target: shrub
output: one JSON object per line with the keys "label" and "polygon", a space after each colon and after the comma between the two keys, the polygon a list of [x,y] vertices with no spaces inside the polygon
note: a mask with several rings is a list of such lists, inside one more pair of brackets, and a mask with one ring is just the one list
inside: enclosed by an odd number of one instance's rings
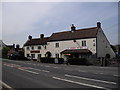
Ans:
{"label": "shrub", "polygon": [[40,59],[42,63],[54,63],[54,58],[47,57],[43,57]]}
{"label": "shrub", "polygon": [[68,63],[72,65],[88,65],[87,59],[85,58],[70,58],[72,59],[68,59]]}
{"label": "shrub", "polygon": [[[43,63],[55,63],[55,58],[49,57],[43,57],[39,60]],[[64,60],[63,58],[58,58],[58,63],[61,64],[65,61]]]}

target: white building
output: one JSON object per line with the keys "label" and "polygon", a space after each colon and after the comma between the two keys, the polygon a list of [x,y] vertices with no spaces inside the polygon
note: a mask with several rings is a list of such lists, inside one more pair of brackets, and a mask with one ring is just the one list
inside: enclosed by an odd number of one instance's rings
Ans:
{"label": "white building", "polygon": [[24,45],[25,57],[32,57],[33,59],[37,59],[39,57],[47,57],[45,56],[52,57],[61,57],[65,59],[66,58],[71,58],[75,57],[79,58],[83,57],[87,58],[91,58],[106,57],[106,55],[109,55],[111,59],[112,58],[115,57],[115,54],[112,49],[109,42],[106,37],[101,27],[101,23],[99,21],[97,24],[97,27],[93,27],[82,29],[76,29],[76,28],[72,23],[71,29],[72,30],[68,31],[54,33],[49,37],[44,37],[44,34],[42,34],[41,33],[40,38],[36,38],[32,39],[32,36],[29,36],[29,38],[25,44]]}
{"label": "white building", "polygon": [[2,56],[2,48],[7,46],[2,42],[4,41],[0,40],[0,59]]}

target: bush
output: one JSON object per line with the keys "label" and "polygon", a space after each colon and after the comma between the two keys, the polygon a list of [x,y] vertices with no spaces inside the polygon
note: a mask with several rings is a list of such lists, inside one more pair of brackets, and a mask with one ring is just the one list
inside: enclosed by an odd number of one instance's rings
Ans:
{"label": "bush", "polygon": [[64,59],[62,58],[58,58],[58,62],[59,64],[63,64],[64,63]]}
{"label": "bush", "polygon": [[68,59],[68,63],[72,65],[88,65],[88,62],[86,58],[71,58],[73,59]]}
{"label": "bush", "polygon": [[[55,63],[55,58],[47,57],[43,57],[39,59],[41,60],[40,61],[43,63]],[[58,58],[58,63],[61,64],[65,61],[64,60],[63,58]]]}
{"label": "bush", "polygon": [[39,59],[41,60],[40,61],[43,63],[54,63],[54,58],[47,57],[43,57]]}

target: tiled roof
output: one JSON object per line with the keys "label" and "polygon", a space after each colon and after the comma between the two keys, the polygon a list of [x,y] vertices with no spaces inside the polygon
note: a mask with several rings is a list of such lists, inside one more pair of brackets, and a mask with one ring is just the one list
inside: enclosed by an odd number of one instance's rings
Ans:
{"label": "tiled roof", "polygon": [[49,41],[55,41],[68,40],[78,39],[91,38],[96,37],[98,30],[98,28],[96,27],[91,27],[93,28],[89,28],[76,30],[74,32],[70,31],[61,32],[55,33],[53,33],[49,39]]}
{"label": "tiled roof", "polygon": [[50,37],[46,37],[44,38],[37,38],[29,40],[27,40],[27,42],[23,45],[25,46],[38,45],[42,45],[47,44],[47,42],[49,38]]}
{"label": "tiled roof", "polygon": [[70,31],[60,32],[54,33],[49,37],[39,38],[35,38],[30,40],[26,40],[28,41],[24,44],[24,46],[37,45],[42,45],[47,44],[48,40],[49,42],[54,41],[59,41],[66,40],[81,39],[88,38],[92,38],[96,37],[98,30],[98,28],[97,27],[94,27],[90,28],[80,29],[73,31],[75,32]]}
{"label": "tiled roof", "polygon": [[85,53],[83,54],[87,53],[86,54],[88,53],[92,53],[90,50],[86,49],[67,49],[63,51],[60,53],[65,54],[71,54],[75,53],[73,54],[78,53],[82,53],[80,54]]}

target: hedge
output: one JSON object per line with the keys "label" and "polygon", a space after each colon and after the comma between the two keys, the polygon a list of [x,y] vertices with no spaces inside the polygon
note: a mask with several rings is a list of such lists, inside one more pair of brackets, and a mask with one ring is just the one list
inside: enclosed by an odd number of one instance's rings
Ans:
{"label": "hedge", "polygon": [[[55,63],[55,58],[49,57],[43,57],[39,59],[41,60],[40,61],[43,63]],[[61,64],[65,61],[64,60],[63,58],[56,58],[58,59],[58,63]]]}
{"label": "hedge", "polygon": [[68,59],[68,63],[72,65],[88,65],[89,64],[86,58],[70,58],[72,59]]}

